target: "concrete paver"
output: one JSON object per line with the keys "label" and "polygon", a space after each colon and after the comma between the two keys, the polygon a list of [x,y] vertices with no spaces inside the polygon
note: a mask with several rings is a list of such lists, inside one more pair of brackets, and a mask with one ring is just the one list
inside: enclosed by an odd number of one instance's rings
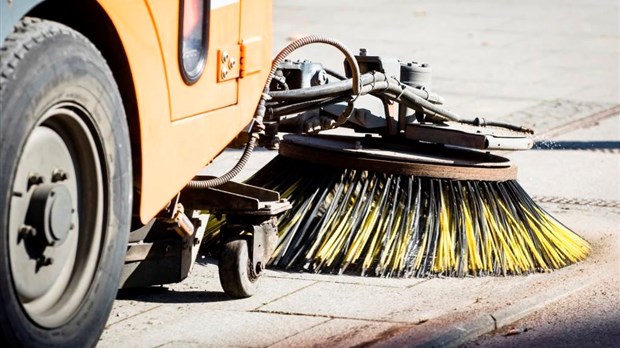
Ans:
{"label": "concrete paver", "polygon": [[310,347],[325,347],[326,345],[333,348],[350,347],[360,345],[366,345],[370,341],[375,340],[383,335],[387,332],[396,332],[401,328],[402,324],[387,322],[380,322],[373,320],[368,321],[347,319],[329,319],[321,324],[292,336],[271,346],[271,348]]}
{"label": "concrete paver", "polygon": [[112,333],[106,330],[106,335],[100,345],[102,347],[132,346],[137,347],[155,347],[167,344],[179,346],[188,342],[215,347],[233,346],[254,347],[265,347],[310,328],[328,319],[319,317],[295,317],[294,325],[290,325],[291,320],[290,316],[277,314],[246,311],[230,311],[212,310],[202,303],[195,303],[190,306],[162,306],[156,311],[151,311],[126,321],[123,330],[119,330]]}

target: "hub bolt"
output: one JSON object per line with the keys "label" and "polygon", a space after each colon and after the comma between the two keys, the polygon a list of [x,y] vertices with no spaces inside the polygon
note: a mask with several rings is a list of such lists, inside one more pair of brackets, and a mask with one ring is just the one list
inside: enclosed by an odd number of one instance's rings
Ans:
{"label": "hub bolt", "polygon": [[30,173],[28,177],[28,188],[29,190],[32,186],[42,184],[44,180],[42,176],[40,174],[36,173]]}
{"label": "hub bolt", "polygon": [[51,181],[54,182],[63,181],[68,179],[68,174],[61,169],[54,169],[52,172],[52,177]]}
{"label": "hub bolt", "polygon": [[36,268],[37,272],[42,267],[48,266],[52,264],[53,262],[53,258],[44,256],[45,255],[42,255],[37,259],[36,264]]}
{"label": "hub bolt", "polygon": [[22,225],[19,229],[19,235],[21,239],[31,238],[32,237],[36,237],[37,233],[37,230],[33,227],[29,225]]}

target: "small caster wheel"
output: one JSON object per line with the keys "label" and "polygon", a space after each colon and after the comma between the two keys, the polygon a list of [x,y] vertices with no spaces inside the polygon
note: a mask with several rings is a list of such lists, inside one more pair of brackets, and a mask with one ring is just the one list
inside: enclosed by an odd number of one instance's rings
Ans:
{"label": "small caster wheel", "polygon": [[229,240],[224,243],[219,261],[219,272],[220,282],[226,294],[234,298],[247,298],[253,296],[258,289],[262,272],[259,270],[253,270],[252,261],[249,254],[249,246],[251,242],[249,239],[240,238]]}

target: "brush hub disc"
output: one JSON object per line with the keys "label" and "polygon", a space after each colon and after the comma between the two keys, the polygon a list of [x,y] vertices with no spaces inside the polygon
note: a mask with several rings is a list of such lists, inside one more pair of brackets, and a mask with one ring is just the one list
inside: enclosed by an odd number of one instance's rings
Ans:
{"label": "brush hub disc", "polygon": [[506,158],[485,152],[437,144],[394,140],[367,136],[363,137],[322,135],[315,136],[307,135],[290,134],[285,135],[280,145],[280,155],[317,164],[361,170],[365,170],[395,174],[461,180],[503,181],[516,179],[518,169]]}

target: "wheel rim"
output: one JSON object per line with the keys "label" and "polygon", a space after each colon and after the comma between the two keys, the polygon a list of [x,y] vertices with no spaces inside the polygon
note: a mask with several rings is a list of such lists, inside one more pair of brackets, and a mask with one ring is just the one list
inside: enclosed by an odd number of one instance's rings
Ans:
{"label": "wheel rim", "polygon": [[10,206],[8,242],[12,278],[15,291],[24,311],[33,322],[45,328],[59,327],[71,320],[86,297],[95,274],[104,235],[105,203],[104,180],[99,149],[86,121],[90,119],[87,111],[75,103],[67,102],[55,105],[46,112],[28,137],[18,161]]}

